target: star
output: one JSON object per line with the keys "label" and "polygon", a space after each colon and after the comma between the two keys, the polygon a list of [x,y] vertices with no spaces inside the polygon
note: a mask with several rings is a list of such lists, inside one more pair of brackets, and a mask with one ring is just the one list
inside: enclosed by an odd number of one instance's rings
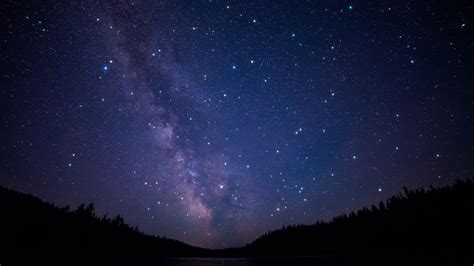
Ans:
{"label": "star", "polygon": [[[472,122],[470,73],[472,69],[472,27],[468,15],[473,6],[467,1],[430,1],[408,6],[398,1],[297,1],[209,1],[176,3],[169,1],[90,1],[42,1],[40,5],[19,1],[3,5],[8,23],[2,41],[2,59],[10,67],[2,73],[1,127],[3,140],[0,152],[0,185],[38,195],[59,206],[66,202],[74,207],[93,200],[102,213],[120,215],[131,225],[150,235],[168,235],[192,245],[207,248],[244,246],[265,232],[286,224],[306,224],[333,218],[337,214],[351,212],[402,192],[404,186],[415,189],[451,184],[458,178],[474,173],[469,126]],[[420,22],[407,28],[407,21]]]}

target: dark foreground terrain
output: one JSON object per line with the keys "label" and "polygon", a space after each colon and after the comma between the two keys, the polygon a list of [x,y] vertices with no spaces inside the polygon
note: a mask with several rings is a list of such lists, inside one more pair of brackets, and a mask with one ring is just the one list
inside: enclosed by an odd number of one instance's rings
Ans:
{"label": "dark foreground terrain", "polygon": [[313,225],[299,225],[289,226],[262,236],[245,247],[225,250],[210,250],[193,247],[178,241],[147,235],[126,224],[120,216],[112,218],[96,216],[92,204],[79,206],[76,210],[56,207],[35,197],[0,187],[0,231],[1,265],[58,263],[88,265],[97,263],[120,265],[350,265],[368,263],[384,265],[474,265],[474,182],[470,180],[458,180],[453,185],[441,188],[405,190],[403,194],[393,196],[385,202],[352,213],[339,216],[328,222],[319,222]]}

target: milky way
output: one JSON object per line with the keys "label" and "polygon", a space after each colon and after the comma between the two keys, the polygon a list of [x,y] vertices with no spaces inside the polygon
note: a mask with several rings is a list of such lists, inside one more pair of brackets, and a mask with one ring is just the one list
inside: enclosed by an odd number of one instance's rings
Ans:
{"label": "milky way", "polygon": [[450,4],[421,3],[417,1],[323,1],[94,1],[26,3],[6,1],[0,10],[2,16],[0,121],[1,125],[0,185],[35,195],[59,205],[93,202],[99,215],[123,215],[126,221],[147,233],[174,238],[195,245],[217,248],[244,245],[269,230],[296,223],[312,223],[374,203],[400,191],[404,187],[422,187],[452,183],[455,178],[473,177],[473,60],[474,36],[472,20],[473,6],[467,1]]}

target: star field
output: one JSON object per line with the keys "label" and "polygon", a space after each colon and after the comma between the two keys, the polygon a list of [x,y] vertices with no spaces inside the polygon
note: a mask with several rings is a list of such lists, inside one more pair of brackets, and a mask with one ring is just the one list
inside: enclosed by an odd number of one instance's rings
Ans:
{"label": "star field", "polygon": [[31,2],[9,1],[2,3],[0,122],[0,185],[33,194],[59,205],[93,202],[101,215],[122,215],[129,224],[138,226],[144,232],[177,239],[194,245],[216,248],[244,245],[266,232],[288,224],[312,223],[377,202],[401,191],[403,186],[411,188],[448,184],[459,178],[473,177],[474,134],[473,119],[474,57],[473,4],[469,1],[438,3],[415,1],[209,1],[55,1]]}

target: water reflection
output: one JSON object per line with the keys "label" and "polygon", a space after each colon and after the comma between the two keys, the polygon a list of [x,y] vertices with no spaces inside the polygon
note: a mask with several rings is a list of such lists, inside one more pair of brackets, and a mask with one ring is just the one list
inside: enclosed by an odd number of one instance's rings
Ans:
{"label": "water reflection", "polygon": [[235,258],[179,258],[177,259],[170,259],[159,263],[159,265],[174,266],[188,266],[192,265],[199,266],[249,266],[272,265],[293,265],[297,266],[316,265],[333,265],[321,258],[263,258],[257,259]]}

